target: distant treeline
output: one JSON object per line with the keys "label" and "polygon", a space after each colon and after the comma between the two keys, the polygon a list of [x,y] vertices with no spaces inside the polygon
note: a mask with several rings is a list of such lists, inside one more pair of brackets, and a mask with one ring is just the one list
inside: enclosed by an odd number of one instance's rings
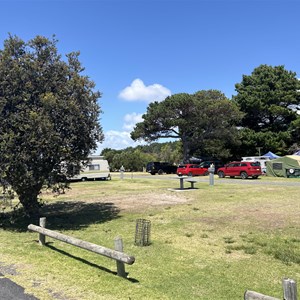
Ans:
{"label": "distant treeline", "polygon": [[108,161],[112,171],[117,171],[123,166],[126,171],[143,171],[143,168],[145,168],[147,163],[151,161],[167,161],[177,165],[181,161],[182,157],[181,143],[176,141],[172,142],[158,143],[152,143],[148,145],[134,147],[130,147],[120,150],[116,150],[109,148],[105,148],[101,153]]}

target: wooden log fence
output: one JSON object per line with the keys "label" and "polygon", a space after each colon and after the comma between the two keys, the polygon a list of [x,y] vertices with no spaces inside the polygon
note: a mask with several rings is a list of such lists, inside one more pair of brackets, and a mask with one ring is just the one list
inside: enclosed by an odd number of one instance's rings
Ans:
{"label": "wooden log fence", "polygon": [[[283,300],[297,300],[297,287],[296,283],[293,279],[285,278],[282,280],[283,294]],[[244,295],[244,300],[280,300],[280,299],[265,295],[252,291],[246,291]]]}
{"label": "wooden log fence", "polygon": [[39,233],[39,244],[43,246],[46,244],[45,237],[47,236],[61,241],[84,249],[101,255],[112,259],[116,260],[117,268],[117,275],[126,278],[126,275],[124,263],[131,265],[135,262],[135,257],[123,253],[123,243],[121,237],[116,237],[114,241],[115,246],[115,250],[111,249],[98,245],[85,241],[62,234],[45,228],[46,226],[46,218],[40,218],[40,227],[32,224],[28,225],[28,229],[35,232]]}

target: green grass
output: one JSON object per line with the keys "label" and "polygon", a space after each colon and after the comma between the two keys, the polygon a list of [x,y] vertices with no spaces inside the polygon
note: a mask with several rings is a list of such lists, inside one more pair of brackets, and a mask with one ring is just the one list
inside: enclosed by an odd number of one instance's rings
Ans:
{"label": "green grass", "polygon": [[[222,183],[216,178],[214,187],[208,185],[208,178],[199,178],[202,182],[195,184],[198,189],[182,192],[170,191],[169,188],[179,188],[179,182],[166,176],[154,179],[147,176],[142,178],[126,177],[122,181],[116,174],[112,181],[72,183],[72,189],[56,199],[49,194],[43,194],[45,203],[44,214],[47,218],[47,228],[110,248],[114,248],[114,237],[121,236],[124,243],[124,252],[135,256],[136,262],[130,266],[126,265],[128,280],[116,276],[116,263],[112,260],[47,237],[47,247],[38,246],[38,234],[26,230],[27,225],[20,220],[0,231],[0,272],[25,287],[27,291],[44,300],[53,299],[81,299],[85,300],[102,299],[187,299],[241,300],[247,289],[282,299],[281,279],[287,277],[300,281],[300,249],[299,186],[274,185],[279,179],[262,178],[259,185],[239,184],[240,180],[230,184]],[[143,218],[151,221],[151,245],[144,247],[134,245],[136,219]],[[286,182],[294,182],[289,179],[280,179]]]}

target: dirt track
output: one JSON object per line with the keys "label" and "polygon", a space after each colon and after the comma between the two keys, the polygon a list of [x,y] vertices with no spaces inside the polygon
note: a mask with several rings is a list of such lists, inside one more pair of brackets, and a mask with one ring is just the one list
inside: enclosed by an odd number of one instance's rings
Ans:
{"label": "dirt track", "polygon": [[[171,193],[162,193],[164,194],[150,193],[133,195],[111,196],[102,200],[97,199],[96,201],[104,203],[108,201],[111,202],[121,210],[135,211],[139,211],[150,207],[157,206],[174,205],[182,203],[185,203],[189,201],[187,197],[186,197],[181,193],[177,193],[173,192]],[[95,202],[95,199],[92,199],[85,202]]]}

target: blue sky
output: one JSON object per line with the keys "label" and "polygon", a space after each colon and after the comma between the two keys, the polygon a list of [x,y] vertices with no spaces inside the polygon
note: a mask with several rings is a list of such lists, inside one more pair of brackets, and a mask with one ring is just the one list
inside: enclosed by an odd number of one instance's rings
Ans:
{"label": "blue sky", "polygon": [[73,51],[81,51],[80,60],[85,68],[85,72],[96,84],[96,88],[103,94],[99,102],[103,111],[100,121],[105,134],[105,142],[97,149],[97,154],[105,147],[120,149],[137,145],[130,138],[130,132],[136,122],[141,120],[141,115],[145,113],[149,103],[156,100],[160,101],[169,95],[179,93],[194,93],[200,90],[217,89],[230,98],[235,92],[235,84],[241,82],[243,75],[250,75],[253,70],[261,64],[275,65],[284,65],[286,69],[295,72],[300,78],[300,22],[299,17],[300,1],[295,0],[138,0],[20,0],[0,0],[1,13],[0,24],[0,48],[3,48],[3,42],[8,36],[8,32],[26,41],[38,35],[42,35],[51,38],[54,33],[57,39],[59,52],[63,55]]}

